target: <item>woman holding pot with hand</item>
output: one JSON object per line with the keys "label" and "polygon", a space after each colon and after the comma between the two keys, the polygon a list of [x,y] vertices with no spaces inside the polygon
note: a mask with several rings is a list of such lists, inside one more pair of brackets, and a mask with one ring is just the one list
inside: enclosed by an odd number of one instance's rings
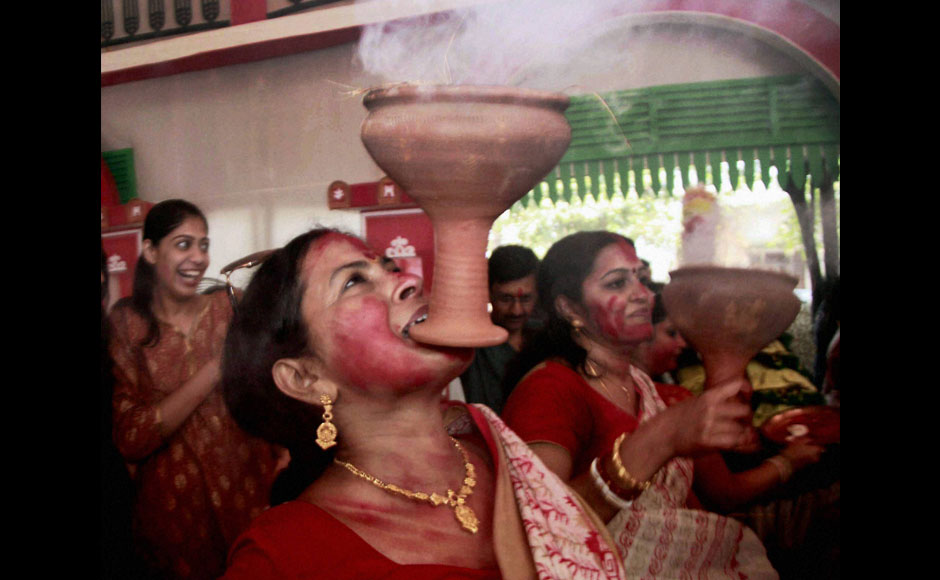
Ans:
{"label": "woman holding pot with hand", "polygon": [[648,376],[630,363],[634,350],[651,336],[652,294],[636,275],[642,265],[629,238],[609,232],[577,232],[555,243],[543,259],[538,278],[539,302],[549,316],[544,330],[527,345],[507,371],[505,381],[518,382],[504,407],[503,419],[555,473],[577,490],[608,524],[629,575],[734,577],[777,578],[760,542],[751,530],[728,518],[702,510],[692,491],[693,455],[754,444],[756,434],[750,424],[750,408],[736,397],[748,385],[730,381],[696,398],[668,395],[670,406]]}

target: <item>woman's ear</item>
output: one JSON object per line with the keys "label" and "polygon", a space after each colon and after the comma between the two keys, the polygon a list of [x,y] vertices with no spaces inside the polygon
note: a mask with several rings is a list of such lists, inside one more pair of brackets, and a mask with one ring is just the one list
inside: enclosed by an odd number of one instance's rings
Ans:
{"label": "woman's ear", "polygon": [[580,310],[575,303],[570,300],[567,296],[559,295],[555,298],[554,307],[557,313],[568,322],[573,324],[574,320],[578,320],[583,322]]}
{"label": "woman's ear", "polygon": [[142,245],[142,255],[147,262],[152,265],[156,264],[156,249],[153,244],[152,240],[148,239],[144,239]]}
{"label": "woman's ear", "polygon": [[272,368],[272,376],[277,387],[286,395],[307,403],[320,405],[320,394],[328,394],[332,400],[336,400],[336,389],[334,385],[320,379],[314,361],[308,358],[302,358],[294,359],[286,358],[277,360]]}

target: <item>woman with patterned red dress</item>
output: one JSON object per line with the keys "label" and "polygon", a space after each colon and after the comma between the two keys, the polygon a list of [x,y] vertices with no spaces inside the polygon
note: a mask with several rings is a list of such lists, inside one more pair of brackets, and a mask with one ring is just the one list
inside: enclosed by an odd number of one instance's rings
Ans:
{"label": "woman with patterned red dress", "polygon": [[752,444],[757,436],[750,424],[750,408],[735,396],[747,385],[735,382],[720,385],[696,398],[678,388],[657,388],[648,376],[630,363],[632,354],[651,334],[652,294],[636,275],[641,265],[631,240],[615,233],[600,231],[575,233],[555,243],[545,255],[538,276],[538,300],[548,316],[546,324],[508,368],[505,381],[518,381],[504,408],[502,417],[544,463],[583,496],[606,523],[622,556],[627,575],[641,577],[777,578],[755,533],[732,519],[702,510],[692,491],[693,455]]}
{"label": "woman with patterned red dress", "polygon": [[276,448],[240,430],[229,414],[219,386],[222,346],[233,310],[225,292],[201,294],[196,291],[208,265],[208,224],[200,209],[185,200],[169,200],[154,205],[147,214],[143,232],[143,251],[136,267],[133,296],[116,304],[110,315],[110,352],[114,364],[113,417],[114,442],[128,464],[135,483],[134,535],[138,550],[160,578],[210,579],[222,574],[228,546],[266,506],[277,460]]}

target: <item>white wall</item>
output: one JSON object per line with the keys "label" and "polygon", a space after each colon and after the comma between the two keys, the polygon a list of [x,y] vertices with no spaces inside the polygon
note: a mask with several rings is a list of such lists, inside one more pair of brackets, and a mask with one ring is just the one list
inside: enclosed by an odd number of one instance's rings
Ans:
{"label": "white wall", "polygon": [[[212,241],[210,276],[217,276],[218,268],[243,255],[282,244],[317,223],[360,233],[359,212],[327,210],[325,188],[337,178],[352,183],[378,180],[383,175],[367,155],[359,139],[359,126],[365,114],[359,97],[348,93],[380,82],[363,73],[354,59],[354,45],[349,44],[309,53],[101,88],[101,150],[134,148],[139,197],[152,202],[183,196],[200,206],[208,216]],[[586,74],[571,93],[613,90],[678,83],[789,74],[804,71],[801,65],[778,49],[734,31],[683,24],[655,24],[632,30],[625,22],[623,33],[606,37],[622,56],[616,64]]]}

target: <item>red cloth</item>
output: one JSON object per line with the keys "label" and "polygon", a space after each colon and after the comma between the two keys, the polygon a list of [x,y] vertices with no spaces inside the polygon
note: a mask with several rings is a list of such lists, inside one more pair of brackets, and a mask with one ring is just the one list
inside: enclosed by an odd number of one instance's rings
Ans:
{"label": "red cloth", "polygon": [[329,578],[401,580],[454,580],[463,579],[485,580],[501,578],[498,569],[471,569],[440,565],[401,565],[390,560],[373,548],[349,528],[322,509],[304,501],[296,500],[279,505],[266,511],[253,522],[249,530],[232,546],[228,569],[222,579],[227,580],[261,580],[315,578]]}
{"label": "red cloth", "polygon": [[228,546],[267,505],[276,462],[276,448],[243,432],[229,414],[219,387],[215,388],[171,436],[164,438],[160,433],[155,404],[184,384],[221,349],[232,313],[230,300],[224,291],[205,296],[206,304],[188,336],[167,323],[160,322],[160,340],[153,348],[138,345],[146,330],[146,322],[126,304],[120,304],[111,312],[111,354],[114,361],[115,384],[113,398],[115,443],[128,463],[136,484],[135,529],[137,542],[152,565],[175,577],[193,580],[216,578],[223,572]]}
{"label": "red cloth", "polygon": [[[572,478],[588,472],[593,459],[610,451],[616,438],[624,432],[633,432],[638,424],[637,418],[613,404],[594,389],[575,371],[561,363],[546,361],[542,366],[529,373],[512,391],[501,416],[508,426],[525,441],[530,443],[542,441],[555,443],[567,449],[574,460]],[[694,395],[684,388],[657,383],[657,390],[667,405]]]}
{"label": "red cloth", "polygon": [[[441,565],[401,565],[385,557],[344,524],[319,507],[301,500],[294,500],[266,510],[232,546],[229,556],[229,566],[222,580],[259,580],[297,578],[333,578],[407,580],[487,580],[500,578],[499,569],[472,569]],[[472,432],[469,421],[461,427],[454,427],[461,433],[481,436],[492,457],[497,457],[496,444],[487,428]],[[456,406],[464,407],[477,425],[485,425],[486,421],[477,409],[460,403],[446,402],[443,407]]]}
{"label": "red cloth", "polygon": [[[543,465],[524,442],[511,432],[493,411],[483,406],[449,402],[444,405],[444,423],[452,436],[485,445],[493,462],[496,498],[493,508],[493,527],[501,532],[501,540],[494,548],[507,578],[535,577],[559,580],[593,579],[622,580],[625,576],[615,548],[604,539],[608,537],[603,526],[566,485]],[[403,565],[393,562],[374,549],[353,531],[319,507],[297,500],[270,509],[254,520],[251,526],[233,545],[229,558],[229,568],[222,580],[266,580],[276,578],[307,578],[455,580],[488,580],[502,577],[499,568],[474,569],[437,564]],[[508,505],[509,496],[514,499],[514,505]]]}

